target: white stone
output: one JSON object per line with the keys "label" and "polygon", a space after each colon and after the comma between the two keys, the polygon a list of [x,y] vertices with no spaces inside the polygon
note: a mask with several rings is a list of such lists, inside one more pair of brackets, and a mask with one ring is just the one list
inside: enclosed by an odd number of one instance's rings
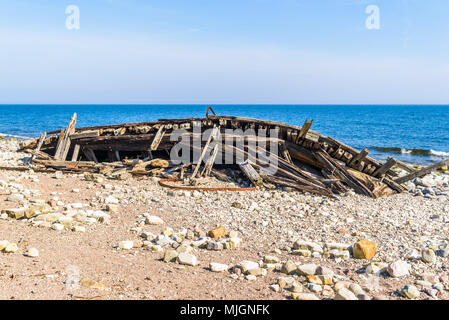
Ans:
{"label": "white stone", "polygon": [[124,250],[128,250],[132,249],[134,245],[133,241],[127,240],[119,242],[119,245],[118,245],[120,249]]}
{"label": "white stone", "polygon": [[183,265],[196,266],[198,263],[196,256],[192,254],[186,253],[180,253],[177,258],[178,262],[179,263]]}
{"label": "white stone", "polygon": [[31,257],[37,257],[39,256],[39,252],[38,249],[34,248],[35,247],[30,247],[27,251],[26,256]]}
{"label": "white stone", "polygon": [[210,264],[210,268],[212,272],[222,272],[227,271],[229,267],[228,266],[227,264],[223,264],[211,262]]}
{"label": "white stone", "polygon": [[391,276],[395,278],[401,277],[409,275],[409,272],[410,266],[407,262],[400,260],[399,260],[392,263],[387,267],[387,271],[390,275]]}
{"label": "white stone", "polygon": [[164,222],[160,217],[156,216],[147,216],[145,222],[146,224],[153,225],[160,225],[164,223]]}
{"label": "white stone", "polygon": [[251,270],[255,270],[259,268],[259,264],[256,262],[245,260],[246,261],[242,261],[235,265],[235,267],[241,269],[242,273],[246,273],[246,272]]}

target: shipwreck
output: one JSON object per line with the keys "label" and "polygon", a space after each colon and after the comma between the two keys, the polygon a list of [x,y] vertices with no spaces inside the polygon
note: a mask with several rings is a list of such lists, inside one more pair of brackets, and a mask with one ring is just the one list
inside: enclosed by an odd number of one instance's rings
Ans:
{"label": "shipwreck", "polygon": [[[427,174],[448,164],[449,160],[418,170],[394,158],[389,158],[383,164],[370,157],[368,148],[359,151],[341,142],[311,130],[313,122],[306,120],[302,127],[273,121],[241,117],[216,115],[212,108],[208,107],[205,118],[162,119],[150,122],[130,123],[76,128],[77,115],[74,114],[66,128],[50,132],[45,132],[38,138],[21,142],[21,150],[33,154],[29,166],[13,169],[47,172],[81,172],[99,173],[118,178],[122,175],[147,176],[159,176],[161,186],[180,189],[223,190],[254,190],[258,188],[269,188],[286,187],[309,193],[332,197],[352,189],[355,193],[374,198],[407,190],[403,183]],[[234,187],[201,187],[195,184],[195,180],[214,175],[220,181],[234,182]],[[189,152],[188,162],[173,161],[173,147],[182,142],[183,152]],[[395,167],[405,170],[407,174],[399,177]],[[276,163],[276,170],[266,170],[272,163]]]}

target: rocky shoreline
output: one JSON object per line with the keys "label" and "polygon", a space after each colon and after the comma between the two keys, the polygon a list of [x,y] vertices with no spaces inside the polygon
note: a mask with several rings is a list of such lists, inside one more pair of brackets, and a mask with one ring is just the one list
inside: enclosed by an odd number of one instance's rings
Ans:
{"label": "rocky shoreline", "polygon": [[[439,172],[408,182],[409,192],[376,199],[367,198],[350,192],[334,199],[287,190],[243,192],[227,192],[175,191],[161,187],[157,178],[111,180],[101,175],[21,172],[0,170],[0,245],[2,260],[0,264],[0,299],[29,298],[72,299],[80,296],[93,297],[100,295],[102,299],[289,299],[306,300],[329,299],[346,300],[361,299],[449,299],[449,172]],[[24,165],[29,161],[30,155],[17,152],[18,140],[0,140],[0,166]],[[79,275],[73,276],[67,266],[76,265]],[[40,272],[45,275],[36,280],[30,276]],[[53,276],[47,277],[50,268]]]}

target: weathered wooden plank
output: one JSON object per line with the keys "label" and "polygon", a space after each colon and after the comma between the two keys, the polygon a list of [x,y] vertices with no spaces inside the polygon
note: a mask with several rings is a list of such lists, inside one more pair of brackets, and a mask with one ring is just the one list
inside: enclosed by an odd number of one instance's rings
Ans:
{"label": "weathered wooden plank", "polygon": [[449,159],[447,159],[440,162],[430,166],[424,168],[418,171],[409,174],[399,178],[398,178],[393,181],[399,184],[402,184],[413,179],[422,177],[438,169],[447,165],[449,165]]}
{"label": "weathered wooden plank", "polygon": [[85,131],[78,133],[74,133],[70,135],[70,138],[72,141],[80,139],[87,138],[97,137],[100,135],[99,130],[93,130],[89,131]]}
{"label": "weathered wooden plank", "polygon": [[74,148],[73,154],[72,157],[72,161],[77,161],[79,156],[80,146],[79,144],[76,144]]}
{"label": "weathered wooden plank", "polygon": [[58,160],[65,160],[66,157],[69,150],[71,141],[70,140],[70,135],[74,133],[75,131],[75,127],[77,118],[77,114],[75,112],[74,114],[70,120],[68,125],[65,131],[62,139],[58,145],[57,149],[56,150],[54,158]]}
{"label": "weathered wooden plank", "polygon": [[35,150],[37,151],[41,151],[40,150],[45,140],[47,133],[45,132],[43,132],[40,137],[36,148]]}
{"label": "weathered wooden plank", "polygon": [[380,177],[384,175],[386,173],[396,164],[396,160],[393,158],[389,157],[385,164],[376,170],[373,174],[374,177]]}
{"label": "weathered wooden plank", "polygon": [[159,146],[165,133],[165,127],[163,124],[158,130],[154,138],[152,144],[151,142],[150,150],[153,151],[157,150],[157,149]]}

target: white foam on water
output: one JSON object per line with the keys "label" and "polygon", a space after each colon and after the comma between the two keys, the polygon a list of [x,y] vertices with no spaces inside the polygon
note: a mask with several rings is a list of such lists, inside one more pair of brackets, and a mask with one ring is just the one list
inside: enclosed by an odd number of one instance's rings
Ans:
{"label": "white foam on water", "polygon": [[435,155],[441,157],[449,157],[449,152],[438,151],[434,150],[430,150],[430,154]]}
{"label": "white foam on water", "polygon": [[27,139],[31,139],[31,137],[28,137],[16,135],[4,133],[0,133],[0,136],[7,138],[12,138]]}

